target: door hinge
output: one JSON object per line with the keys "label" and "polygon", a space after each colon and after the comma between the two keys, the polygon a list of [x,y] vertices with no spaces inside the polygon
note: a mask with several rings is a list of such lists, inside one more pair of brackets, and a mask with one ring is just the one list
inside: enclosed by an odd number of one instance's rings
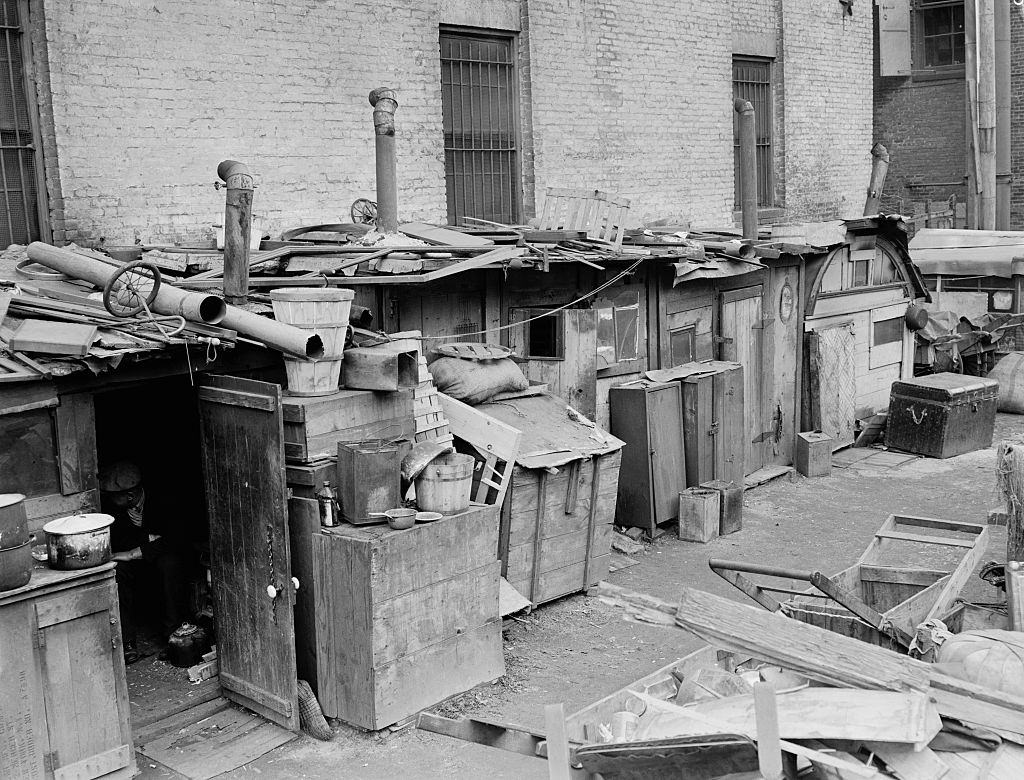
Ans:
{"label": "door hinge", "polygon": [[43,754],[44,771],[48,773],[55,773],[59,765],[59,760],[57,751],[51,751]]}
{"label": "door hinge", "polygon": [[711,423],[708,429],[708,436],[714,436],[718,434],[720,427],[719,421],[716,420]]}
{"label": "door hinge", "polygon": [[45,648],[46,644],[45,633],[44,629],[36,629],[33,635],[33,647],[37,649]]}
{"label": "door hinge", "polygon": [[717,344],[729,344],[733,343],[734,339],[730,337],[726,337],[719,335],[713,335],[713,342]]}

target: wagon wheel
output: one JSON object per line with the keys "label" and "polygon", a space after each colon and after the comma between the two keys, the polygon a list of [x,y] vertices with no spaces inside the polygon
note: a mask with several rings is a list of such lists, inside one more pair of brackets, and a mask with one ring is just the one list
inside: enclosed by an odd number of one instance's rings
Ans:
{"label": "wagon wheel", "polygon": [[128,318],[134,316],[148,309],[156,298],[161,282],[161,272],[154,264],[138,259],[119,268],[108,280],[103,289],[103,302],[106,309],[115,316]]}
{"label": "wagon wheel", "polygon": [[357,224],[363,224],[372,225],[376,224],[377,214],[377,203],[365,198],[361,198],[354,201],[350,210],[350,215],[353,222]]}

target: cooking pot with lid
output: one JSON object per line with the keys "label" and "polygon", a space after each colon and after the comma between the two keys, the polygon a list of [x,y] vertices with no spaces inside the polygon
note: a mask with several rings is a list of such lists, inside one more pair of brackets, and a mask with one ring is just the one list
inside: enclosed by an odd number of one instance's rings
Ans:
{"label": "cooking pot with lid", "polygon": [[53,520],[42,527],[47,539],[48,562],[51,568],[62,570],[73,570],[90,568],[103,564],[111,559],[111,550],[110,527],[115,519],[110,515],[98,513],[86,513]]}

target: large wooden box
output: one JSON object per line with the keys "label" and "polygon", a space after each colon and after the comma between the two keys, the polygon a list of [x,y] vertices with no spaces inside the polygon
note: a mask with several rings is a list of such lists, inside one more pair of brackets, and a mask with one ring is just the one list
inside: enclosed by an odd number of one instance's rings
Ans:
{"label": "large wooden box", "polygon": [[999,386],[996,380],[950,373],[941,373],[896,382],[892,385],[885,443],[888,447],[930,457],[945,458],[989,447],[992,441]]}
{"label": "large wooden box", "polygon": [[657,526],[678,517],[678,495],[687,485],[680,386],[678,382],[659,382],[640,380],[609,388],[610,424],[612,434],[626,443],[622,457],[615,522],[622,526],[643,528],[653,535]]}
{"label": "large wooden box", "polygon": [[135,768],[113,563],[87,570],[66,572],[36,568],[28,586],[0,594],[0,776],[6,780],[34,780],[38,778],[131,778]]}
{"label": "large wooden box", "polygon": [[506,580],[535,605],[569,594],[584,590],[607,577],[622,449],[608,454],[573,461],[558,467],[557,473],[516,466],[502,516],[501,531],[501,553]]}
{"label": "large wooden box", "polygon": [[337,457],[337,443],[376,438],[398,439],[403,437],[412,440],[415,432],[413,413],[413,391],[381,392],[358,390],[342,390],[329,396],[309,397],[283,397],[285,456],[290,461],[312,462],[322,459]]}
{"label": "large wooden box", "polygon": [[468,511],[396,532],[385,526],[342,526],[311,535],[318,698],[325,714],[367,729],[382,729],[477,684],[494,680],[505,673],[499,612],[498,507],[474,505]]}

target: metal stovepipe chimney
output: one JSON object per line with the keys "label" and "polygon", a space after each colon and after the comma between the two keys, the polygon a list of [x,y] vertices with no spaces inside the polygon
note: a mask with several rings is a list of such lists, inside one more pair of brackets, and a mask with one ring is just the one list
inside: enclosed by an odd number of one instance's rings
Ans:
{"label": "metal stovepipe chimney", "polygon": [[382,233],[398,233],[397,198],[397,181],[394,116],[398,105],[395,90],[380,86],[369,93],[369,103],[374,107],[373,116],[375,134],[377,221],[377,230]]}

